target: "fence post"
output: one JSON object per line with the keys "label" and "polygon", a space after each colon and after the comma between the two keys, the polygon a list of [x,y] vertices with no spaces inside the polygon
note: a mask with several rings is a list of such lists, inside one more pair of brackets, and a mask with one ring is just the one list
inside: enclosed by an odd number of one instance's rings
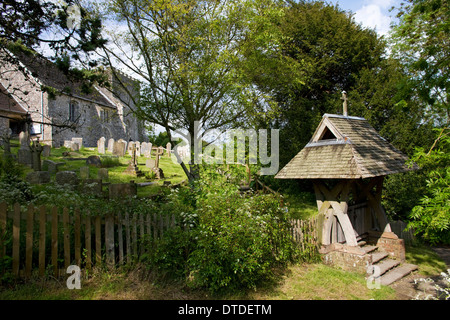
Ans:
{"label": "fence post", "polygon": [[31,277],[32,269],[32,264],[33,242],[33,238],[34,216],[34,207],[31,203],[28,207],[26,225],[26,250],[25,255],[26,253],[25,268],[25,277],[29,278]]}
{"label": "fence post", "polygon": [[19,202],[14,205],[13,229],[13,241],[12,260],[13,258],[12,264],[13,274],[17,277],[19,276],[20,242],[20,234],[21,210]]}
{"label": "fence post", "polygon": [[69,215],[68,208],[64,207],[66,208],[63,208],[63,225],[64,245],[64,263],[65,269],[67,269],[71,263],[70,258],[70,242],[69,221]]}
{"label": "fence post", "polygon": [[52,211],[52,246],[51,250],[52,258],[52,262],[54,270],[54,276],[57,277],[59,276],[58,267],[58,208],[53,206]]}
{"label": "fence post", "polygon": [[6,202],[2,202],[1,204],[0,202],[0,259],[7,254],[6,253],[6,247],[4,244],[4,236],[6,233],[6,225],[7,211],[8,207]]}
{"label": "fence post", "polygon": [[42,205],[39,210],[39,275],[44,277],[45,273],[45,258],[46,236],[46,206]]}
{"label": "fence post", "polygon": [[105,218],[105,240],[106,256],[106,260],[108,268],[113,268],[115,265],[114,239],[114,217],[112,214],[108,214]]}

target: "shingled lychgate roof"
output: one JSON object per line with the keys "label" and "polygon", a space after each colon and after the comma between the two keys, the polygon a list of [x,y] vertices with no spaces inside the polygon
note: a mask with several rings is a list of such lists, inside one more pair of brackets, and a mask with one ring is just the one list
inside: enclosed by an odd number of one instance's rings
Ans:
{"label": "shingled lychgate roof", "polygon": [[378,134],[376,130],[364,118],[325,114],[310,142],[283,168],[279,172],[275,177],[279,179],[352,179],[367,178],[409,171],[413,169],[406,165],[408,158]]}

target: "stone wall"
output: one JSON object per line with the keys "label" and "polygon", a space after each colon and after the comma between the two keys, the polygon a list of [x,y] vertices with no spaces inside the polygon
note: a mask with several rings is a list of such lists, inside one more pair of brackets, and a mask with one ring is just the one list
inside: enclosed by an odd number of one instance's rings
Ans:
{"label": "stone wall", "polygon": [[319,252],[321,253],[322,260],[324,264],[336,266],[344,270],[352,272],[356,272],[364,274],[367,272],[367,268],[371,265],[372,261],[372,256],[360,248],[356,247],[349,246],[337,243],[330,244],[332,245],[322,247]]}

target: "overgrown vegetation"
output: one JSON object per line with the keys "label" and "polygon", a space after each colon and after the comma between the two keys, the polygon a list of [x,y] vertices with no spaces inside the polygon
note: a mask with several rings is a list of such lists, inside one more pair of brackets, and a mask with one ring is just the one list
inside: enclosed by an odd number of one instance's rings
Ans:
{"label": "overgrown vegetation", "polygon": [[176,195],[177,201],[182,201],[184,209],[180,216],[181,223],[174,229],[167,233],[161,241],[152,241],[150,245],[152,249],[146,260],[152,268],[157,268],[184,280],[188,286],[195,288],[207,288],[215,293],[225,289],[255,288],[258,283],[271,277],[275,267],[285,266],[290,262],[297,261],[303,256],[297,245],[289,234],[289,222],[287,212],[280,204],[280,199],[275,195],[246,193],[242,194],[239,189],[238,179],[227,179],[227,175],[221,175],[214,166],[202,170],[202,178],[192,186],[193,191],[187,193],[181,192]]}

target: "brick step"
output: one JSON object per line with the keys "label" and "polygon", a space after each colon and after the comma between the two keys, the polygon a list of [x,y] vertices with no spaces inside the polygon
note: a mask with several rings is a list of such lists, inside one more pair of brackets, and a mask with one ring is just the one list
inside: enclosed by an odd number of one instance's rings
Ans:
{"label": "brick step", "polygon": [[390,270],[384,274],[380,277],[380,283],[383,285],[389,285],[396,281],[397,281],[404,277],[413,271],[418,269],[419,268],[415,265],[411,264],[402,264],[402,265]]}

